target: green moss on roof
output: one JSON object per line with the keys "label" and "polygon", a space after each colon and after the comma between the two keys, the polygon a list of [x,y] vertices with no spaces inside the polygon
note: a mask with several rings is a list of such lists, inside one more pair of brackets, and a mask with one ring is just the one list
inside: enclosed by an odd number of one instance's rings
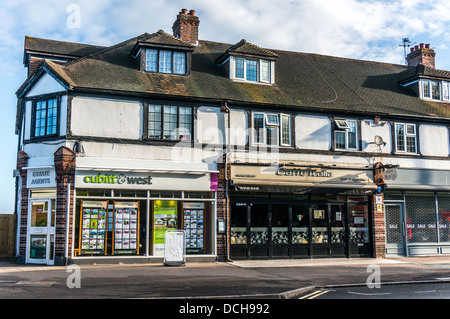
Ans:
{"label": "green moss on roof", "polygon": [[199,46],[195,47],[192,56],[192,67],[190,76],[169,75],[146,73],[139,70],[139,61],[130,54],[138,42],[151,41],[156,35],[146,33],[111,47],[98,50],[63,65],[55,66],[54,71],[73,86],[74,90],[85,88],[96,90],[119,91],[125,93],[131,92],[148,96],[170,95],[186,98],[199,98],[211,100],[227,100],[237,104],[253,103],[261,105],[295,107],[299,109],[362,112],[381,115],[396,114],[449,117],[449,108],[440,103],[424,102],[398,83],[399,75],[409,70],[406,66],[326,56],[322,55],[276,50],[266,50],[277,56],[275,76],[275,85],[240,83],[229,79],[226,71],[216,63],[217,59],[230,49],[230,44],[207,41],[199,41]]}

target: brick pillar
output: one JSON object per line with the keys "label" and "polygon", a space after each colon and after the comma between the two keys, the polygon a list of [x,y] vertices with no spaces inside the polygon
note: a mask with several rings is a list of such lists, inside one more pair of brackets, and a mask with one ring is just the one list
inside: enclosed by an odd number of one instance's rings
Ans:
{"label": "brick pillar", "polygon": [[73,239],[72,227],[74,222],[72,213],[74,208],[74,185],[76,161],[76,155],[73,151],[66,147],[62,146],[55,152],[54,157],[57,187],[56,204],[55,239],[55,265],[65,265],[69,262],[65,258],[66,232],[66,220],[68,203],[67,192],[68,185],[70,184],[69,217],[68,232],[69,230],[68,243],[68,253],[70,257],[73,247]]}
{"label": "brick pillar", "polygon": [[230,220],[229,211],[229,198],[228,201],[228,207],[227,204],[226,189],[225,168],[224,164],[218,164],[218,171],[219,169],[218,178],[218,188],[216,193],[217,195],[217,218],[223,218],[226,222],[226,233],[217,234],[216,241],[217,239],[217,251],[218,259],[222,261],[228,260],[229,256],[229,243],[227,240],[230,230],[229,224]]}
{"label": "brick pillar", "polygon": [[28,207],[29,193],[27,187],[27,170],[23,168],[28,166],[28,161],[29,157],[26,153],[22,151],[18,151],[17,162],[17,168],[20,173],[21,180],[20,211],[20,220],[16,221],[20,224],[19,231],[19,243],[17,243],[19,248],[18,259],[18,263],[25,263],[26,250],[27,234]]}
{"label": "brick pillar", "polygon": [[[373,197],[373,218],[374,240],[374,257],[379,258],[385,258],[386,252],[386,238],[385,219],[384,194],[374,194]],[[381,204],[376,205],[376,197],[380,195],[382,199],[381,210],[379,212],[379,205]]]}

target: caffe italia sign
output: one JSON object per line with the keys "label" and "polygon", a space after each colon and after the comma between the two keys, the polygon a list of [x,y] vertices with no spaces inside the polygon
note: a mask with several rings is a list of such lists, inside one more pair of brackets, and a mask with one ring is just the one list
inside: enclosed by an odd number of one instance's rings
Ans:
{"label": "caffe italia sign", "polygon": [[231,165],[231,179],[235,185],[257,185],[280,186],[297,186],[334,187],[346,187],[369,188],[375,187],[373,180],[373,174],[372,170],[357,169],[314,167],[284,166],[273,165],[269,166],[243,165]]}

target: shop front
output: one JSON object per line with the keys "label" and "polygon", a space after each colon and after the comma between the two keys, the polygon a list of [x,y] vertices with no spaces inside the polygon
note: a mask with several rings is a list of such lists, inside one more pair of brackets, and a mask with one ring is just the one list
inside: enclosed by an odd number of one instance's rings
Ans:
{"label": "shop front", "polygon": [[388,187],[384,194],[386,223],[386,256],[419,256],[442,255],[450,254],[450,184],[449,171],[436,170],[398,169],[394,180],[387,181]]}
{"label": "shop front", "polygon": [[232,259],[316,258],[333,257],[364,257],[373,255],[371,196],[376,188],[372,181],[372,171],[361,169],[344,169],[317,167],[281,166],[231,165],[231,182],[230,253]]}
{"label": "shop front", "polygon": [[55,171],[54,167],[49,166],[38,168],[28,168],[27,190],[29,188],[28,212],[27,220],[26,245],[25,262],[28,263],[53,265],[55,254],[55,222],[56,200],[56,190]]}
{"label": "shop front", "polygon": [[215,259],[217,254],[215,234],[216,206],[216,186],[215,182],[216,172],[207,168],[183,169],[176,168],[171,169],[166,167],[153,167],[129,169],[79,166],[75,173],[76,201],[74,216],[74,247],[72,256],[73,262],[107,262],[112,259],[137,262],[160,262],[164,256],[164,237],[167,230],[183,230],[185,235],[186,256],[191,259]]}

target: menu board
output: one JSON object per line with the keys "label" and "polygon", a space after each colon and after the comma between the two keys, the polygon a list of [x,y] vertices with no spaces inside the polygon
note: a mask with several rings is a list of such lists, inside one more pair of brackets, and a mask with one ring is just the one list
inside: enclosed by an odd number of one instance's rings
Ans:
{"label": "menu board", "polygon": [[107,240],[107,213],[108,201],[82,201],[81,205],[79,247],[80,254],[99,254],[106,253],[105,249]]}
{"label": "menu board", "polygon": [[139,202],[114,202],[114,219],[113,226],[114,224],[113,241],[113,254],[139,254]]}
{"label": "menu board", "polygon": [[204,203],[186,203],[186,201],[183,205],[183,211],[184,229],[186,237],[186,251],[191,253],[196,252],[200,253],[204,251]]}

